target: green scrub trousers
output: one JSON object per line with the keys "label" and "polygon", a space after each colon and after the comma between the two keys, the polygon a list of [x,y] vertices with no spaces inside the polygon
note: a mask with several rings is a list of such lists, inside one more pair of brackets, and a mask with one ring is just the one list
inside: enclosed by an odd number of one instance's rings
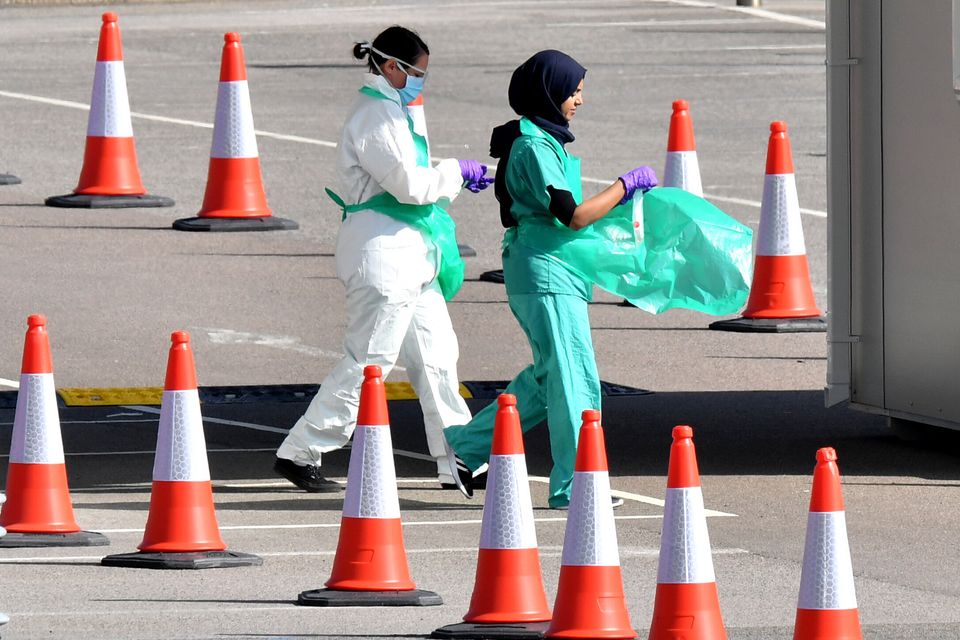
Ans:
{"label": "green scrub trousers", "polygon": [[[516,396],[522,429],[524,433],[546,419],[548,424],[553,465],[550,475],[549,506],[566,507],[569,503],[582,410],[600,407],[600,384],[593,351],[586,300],[576,295],[552,293],[535,294],[513,294],[509,296],[510,307],[529,340],[533,353],[533,363],[510,382],[505,391]],[[447,441],[470,468],[475,470],[488,461],[491,450],[495,418],[498,407],[495,401],[476,414],[468,425],[447,427],[444,432]]]}

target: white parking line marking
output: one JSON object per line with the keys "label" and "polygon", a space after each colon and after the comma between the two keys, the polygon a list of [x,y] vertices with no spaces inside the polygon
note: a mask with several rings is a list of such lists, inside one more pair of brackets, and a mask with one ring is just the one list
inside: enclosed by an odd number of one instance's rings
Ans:
{"label": "white parking line marking", "polygon": [[649,0],[653,2],[667,3],[696,8],[702,8],[741,13],[757,17],[784,23],[804,26],[820,30],[825,30],[825,22],[757,8],[719,5],[713,2],[706,2],[699,0]]}
{"label": "white parking line marking", "polygon": [[[287,434],[290,430],[245,422],[204,416],[202,421],[216,424],[220,424],[230,426],[237,426],[260,431]],[[160,415],[161,411],[159,408],[145,406],[129,405],[122,408],[139,411],[150,414]]]}
{"label": "white parking line marking", "polygon": [[687,26],[732,25],[739,25],[764,22],[760,19],[736,18],[729,19],[702,19],[680,20],[654,20],[632,21],[592,22],[585,21],[579,22],[548,23],[543,26],[550,27],[574,27],[578,28],[611,27],[643,27],[650,26],[654,27]]}
{"label": "white parking line marking", "polygon": [[[58,106],[89,110],[89,105],[28,94],[0,90],[0,96]],[[336,148],[337,144],[331,141],[275,133],[257,130],[255,134],[259,136],[332,148]],[[212,129],[213,124],[142,113],[131,113],[131,117],[175,124]],[[761,202],[744,199],[718,196],[710,194],[704,194],[705,199],[721,202],[729,202],[757,208],[761,207]],[[596,184],[608,185],[612,180],[583,177],[581,181]],[[800,213],[822,217],[826,217],[826,212],[800,208]],[[744,75],[755,76],[757,73],[745,72],[731,75]],[[496,169],[496,163],[487,163],[492,172]],[[778,71],[773,75],[781,75],[782,71]],[[710,74],[710,77],[715,77],[719,74]],[[431,157],[434,161],[439,158]]]}

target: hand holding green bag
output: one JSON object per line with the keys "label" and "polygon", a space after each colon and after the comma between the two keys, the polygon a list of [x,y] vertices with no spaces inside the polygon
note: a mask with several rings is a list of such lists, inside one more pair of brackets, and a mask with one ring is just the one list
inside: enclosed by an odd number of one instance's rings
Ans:
{"label": "hand holding green bag", "polygon": [[612,209],[607,215],[586,228],[575,231],[558,224],[553,234],[520,232],[521,241],[545,252],[606,291],[622,297],[643,310],[656,314],[675,308],[684,308],[712,315],[725,315],[737,312],[745,303],[750,288],[752,257],[752,230],[729,216],[702,198],[676,188],[656,188]]}

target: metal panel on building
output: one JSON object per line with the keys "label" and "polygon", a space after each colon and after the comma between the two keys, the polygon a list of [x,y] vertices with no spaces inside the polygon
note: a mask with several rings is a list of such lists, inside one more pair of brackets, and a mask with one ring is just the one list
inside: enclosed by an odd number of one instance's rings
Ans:
{"label": "metal panel on building", "polygon": [[830,320],[827,404],[849,400],[852,406],[901,418],[960,429],[960,221],[960,27],[960,0],[829,0],[827,13]]}

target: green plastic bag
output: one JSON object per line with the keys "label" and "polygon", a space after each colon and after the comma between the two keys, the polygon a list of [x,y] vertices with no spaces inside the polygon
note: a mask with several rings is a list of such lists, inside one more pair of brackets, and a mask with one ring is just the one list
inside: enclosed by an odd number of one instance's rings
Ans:
{"label": "green plastic bag", "polygon": [[603,218],[586,228],[574,231],[554,221],[542,222],[556,226],[547,234],[535,224],[519,228],[519,241],[544,252],[603,289],[624,298],[639,308],[654,314],[675,308],[683,308],[713,315],[735,314],[745,303],[750,289],[752,258],[752,230],[730,217],[706,200],[682,190],[673,188],[657,188],[615,208]]}

